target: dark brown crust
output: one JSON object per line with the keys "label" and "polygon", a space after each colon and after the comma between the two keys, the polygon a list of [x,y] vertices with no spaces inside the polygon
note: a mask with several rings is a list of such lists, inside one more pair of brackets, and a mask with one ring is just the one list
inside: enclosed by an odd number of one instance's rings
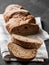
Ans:
{"label": "dark brown crust", "polygon": [[20,46],[13,43],[9,43],[8,46],[8,48],[10,51],[17,59],[22,60],[24,61],[25,59],[25,61],[30,60],[34,58],[35,58],[37,51],[36,49],[25,49],[22,47],[20,47]]}
{"label": "dark brown crust", "polygon": [[[18,35],[14,34],[12,36],[12,42],[13,42],[18,45],[22,46],[22,47],[30,49],[34,48],[37,49],[42,45],[43,41],[42,40],[38,38],[39,39],[32,39],[30,40],[29,38]],[[33,40],[32,42],[30,41]],[[18,38],[17,39],[17,37],[18,37]],[[20,38],[22,39],[19,39]],[[25,40],[26,40],[26,41],[25,42]]]}

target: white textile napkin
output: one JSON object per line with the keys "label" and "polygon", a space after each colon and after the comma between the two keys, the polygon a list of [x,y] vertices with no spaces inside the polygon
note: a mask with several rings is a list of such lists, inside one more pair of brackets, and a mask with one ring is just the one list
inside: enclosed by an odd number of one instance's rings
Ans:
{"label": "white textile napkin", "polygon": [[[13,58],[10,56],[10,52],[8,51],[8,47],[7,46],[9,41],[11,37],[7,30],[6,30],[5,26],[5,22],[2,14],[0,14],[0,48],[1,54],[3,59],[7,61],[19,61],[15,58]],[[48,53],[46,49],[46,46],[44,40],[45,40],[49,39],[49,36],[47,32],[42,29],[41,20],[41,18],[39,17],[35,17],[36,23],[36,25],[37,23],[42,31],[40,34],[33,35],[27,36],[31,38],[34,37],[41,37],[43,39],[43,43],[40,48],[39,48],[37,53],[36,58],[35,58],[32,60],[30,61],[42,61],[43,63],[44,59],[48,59]]]}

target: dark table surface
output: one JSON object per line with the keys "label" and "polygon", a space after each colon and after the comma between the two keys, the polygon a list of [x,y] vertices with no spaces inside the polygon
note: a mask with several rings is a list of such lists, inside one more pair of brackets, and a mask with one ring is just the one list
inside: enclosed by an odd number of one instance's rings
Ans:
{"label": "dark table surface", "polygon": [[[0,0],[0,13],[3,13],[7,5],[15,3],[22,5],[28,10],[29,10],[32,15],[36,16],[40,16],[42,20],[43,29],[47,31],[49,34],[49,0]],[[12,62],[8,63],[3,60],[1,56],[1,53],[0,56],[0,65],[49,65],[49,58],[48,60],[44,60],[46,61],[42,63],[40,62],[41,63],[37,62],[30,62],[26,63],[22,62],[24,63],[20,62]],[[49,55],[49,40],[45,41],[45,42],[47,49]]]}

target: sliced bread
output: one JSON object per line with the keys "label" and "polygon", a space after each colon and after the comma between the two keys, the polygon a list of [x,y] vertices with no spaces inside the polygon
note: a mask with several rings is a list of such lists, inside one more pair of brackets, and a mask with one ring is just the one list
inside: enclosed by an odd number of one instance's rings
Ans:
{"label": "sliced bread", "polygon": [[25,48],[31,48],[29,49],[33,48],[37,49],[41,46],[43,42],[42,39],[38,38],[40,37],[30,39],[30,38],[18,35],[14,34],[12,34],[12,42],[14,42],[16,44],[21,46]]}
{"label": "sliced bread", "polygon": [[11,54],[17,58],[18,59],[23,61],[24,59],[26,61],[27,59],[27,61],[32,59],[36,57],[37,51],[36,49],[26,49],[18,45],[11,42],[11,43],[8,44],[8,48]]}

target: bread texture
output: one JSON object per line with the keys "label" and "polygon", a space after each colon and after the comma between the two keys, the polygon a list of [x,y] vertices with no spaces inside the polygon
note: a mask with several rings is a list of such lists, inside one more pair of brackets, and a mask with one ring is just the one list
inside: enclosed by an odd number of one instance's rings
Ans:
{"label": "bread texture", "polygon": [[26,37],[14,34],[12,34],[12,42],[13,42],[18,45],[22,46],[22,47],[30,49],[33,48],[37,49],[41,46],[43,42],[42,39],[38,38],[40,37],[35,38],[31,38],[33,39]]}
{"label": "bread texture", "polygon": [[11,42],[11,43],[8,44],[8,48],[10,52],[11,53],[18,59],[23,61],[24,59],[26,61],[27,59],[27,61],[32,59],[36,57],[37,51],[36,49],[26,49],[18,45]]}

